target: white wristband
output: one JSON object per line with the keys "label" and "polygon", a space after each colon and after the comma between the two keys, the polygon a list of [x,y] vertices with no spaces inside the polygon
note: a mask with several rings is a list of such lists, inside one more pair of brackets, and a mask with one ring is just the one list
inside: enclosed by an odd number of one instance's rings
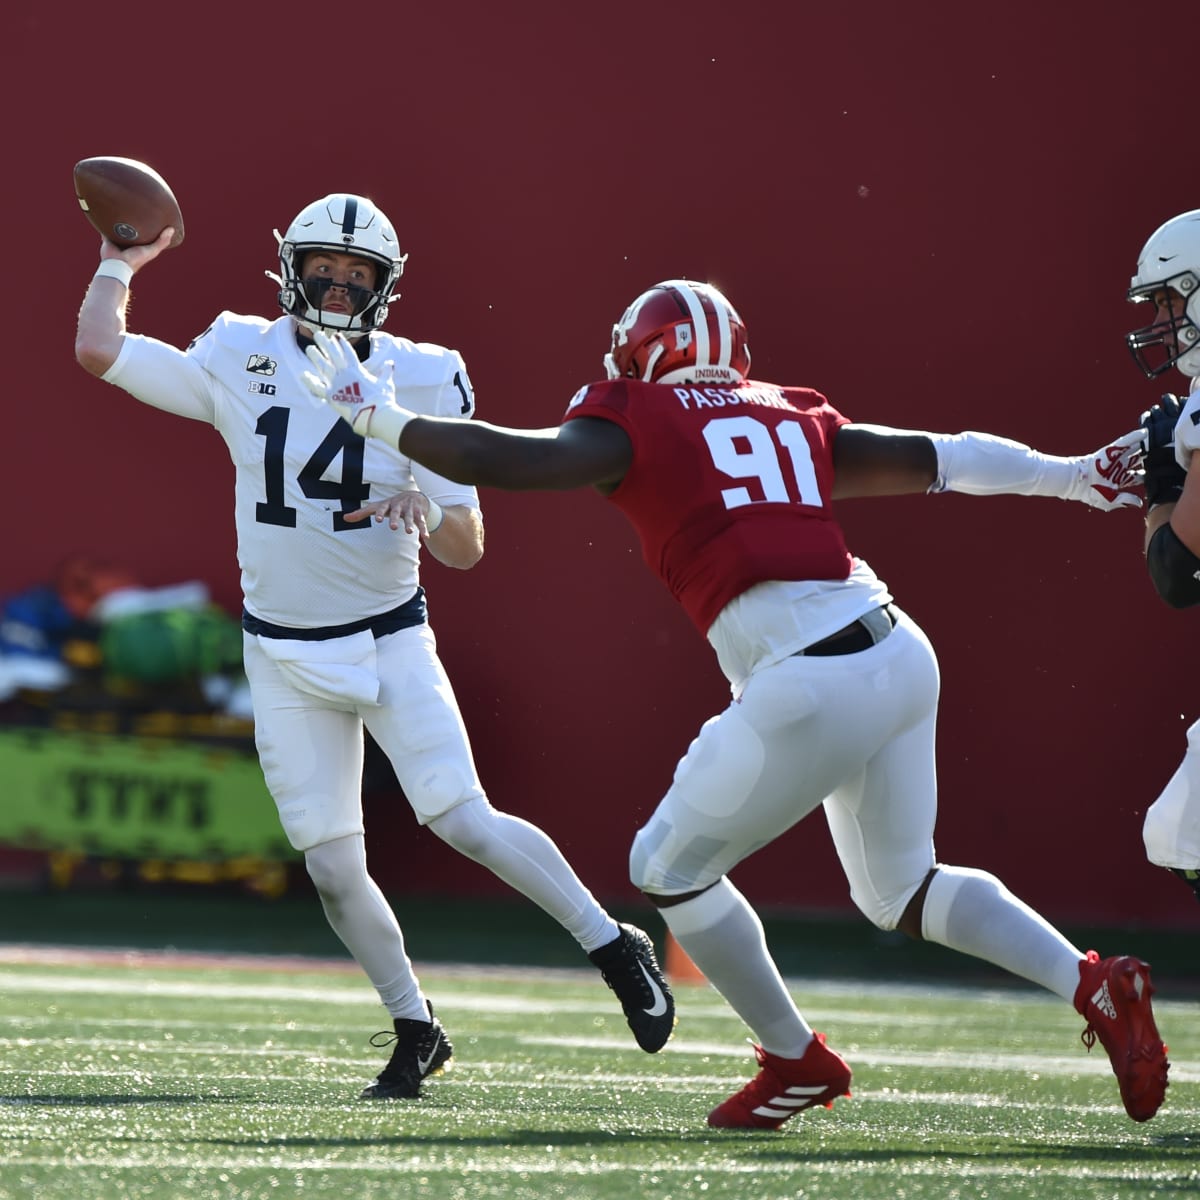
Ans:
{"label": "white wristband", "polygon": [[116,279],[129,289],[134,272],[126,261],[118,259],[106,259],[101,261],[94,274],[94,278],[106,277]]}
{"label": "white wristband", "polygon": [[429,511],[426,517],[426,529],[429,534],[433,534],[441,525],[444,519],[444,512],[441,506],[437,502],[427,498],[428,499]]}
{"label": "white wristband", "polygon": [[392,402],[376,405],[370,413],[367,436],[383,441],[398,449],[400,436],[408,422],[418,414],[402,408]]}

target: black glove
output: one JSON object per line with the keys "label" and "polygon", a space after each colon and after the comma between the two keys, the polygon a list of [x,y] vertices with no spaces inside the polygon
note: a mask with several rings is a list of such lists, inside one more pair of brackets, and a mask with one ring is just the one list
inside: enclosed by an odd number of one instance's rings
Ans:
{"label": "black glove", "polygon": [[1182,493],[1187,474],[1178,464],[1175,457],[1174,433],[1182,408],[1179,398],[1169,393],[1162,396],[1159,403],[1142,414],[1140,423],[1145,435],[1144,481],[1147,510],[1157,505],[1176,502]]}

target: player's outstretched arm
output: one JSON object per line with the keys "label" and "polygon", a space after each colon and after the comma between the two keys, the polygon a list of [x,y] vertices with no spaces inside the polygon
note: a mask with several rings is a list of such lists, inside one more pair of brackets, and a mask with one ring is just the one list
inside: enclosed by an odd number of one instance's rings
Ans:
{"label": "player's outstretched arm", "polygon": [[117,359],[125,332],[125,316],[132,277],[142,267],[168,248],[175,231],[168,226],[154,243],[120,249],[106,238],[102,239],[100,264],[89,286],[79,313],[75,349],[76,361],[93,375],[102,376]]}
{"label": "player's outstretched arm", "polygon": [[1068,457],[1050,456],[1018,442],[984,433],[969,432],[952,435],[889,429],[884,427],[848,425],[838,430],[834,444],[835,498],[875,495],[949,491],[978,495],[1014,494],[1050,496],[1078,501],[1106,511],[1141,505],[1143,430],[1131,431],[1091,454]]}
{"label": "player's outstretched arm", "polygon": [[933,444],[927,435],[877,426],[849,424],[839,428],[834,438],[833,457],[835,477],[832,495],[836,499],[925,493],[932,487],[937,477],[937,457]]}
{"label": "player's outstretched arm", "polygon": [[632,447],[627,434],[619,426],[601,418],[579,418],[558,427],[539,430],[507,428],[475,420],[417,417],[406,424],[399,442],[400,451],[439,474],[458,482],[509,490],[566,490],[590,485],[609,491],[621,481],[632,460]]}
{"label": "player's outstretched arm", "polygon": [[384,441],[436,473],[457,482],[510,490],[570,489],[590,485],[609,490],[621,481],[633,457],[628,435],[619,426],[601,418],[579,418],[556,428],[525,430],[498,426],[475,420],[420,416],[398,405],[390,367],[378,378],[366,370],[342,335],[329,336],[318,330],[306,352],[314,369],[305,373],[304,382],[316,398],[334,408],[359,435]]}

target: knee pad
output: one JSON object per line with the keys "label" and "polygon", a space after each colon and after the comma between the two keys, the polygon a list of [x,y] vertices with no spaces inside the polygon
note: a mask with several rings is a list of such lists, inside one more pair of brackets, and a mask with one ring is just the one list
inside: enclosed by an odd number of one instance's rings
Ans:
{"label": "knee pad", "polygon": [[487,803],[477,780],[464,765],[449,759],[429,763],[428,769],[404,774],[402,781],[405,793],[420,822],[430,827],[437,821],[477,800]]}
{"label": "knee pad", "polygon": [[356,799],[352,805],[325,801],[304,797],[291,802],[279,802],[278,808],[281,824],[291,846],[307,856],[310,851],[346,838],[363,835],[361,808]]}
{"label": "knee pad", "polygon": [[661,847],[669,832],[669,827],[662,821],[655,822],[653,818],[650,823],[639,830],[635,837],[630,850],[629,865],[630,880],[640,891],[658,893],[671,890],[682,890],[678,888],[671,889],[666,884],[668,874],[664,865],[657,860],[656,853]]}
{"label": "knee pad", "polygon": [[915,887],[895,897],[887,897],[873,896],[868,899],[852,891],[852,899],[862,914],[878,929],[889,932],[897,929],[906,907],[917,889]]}

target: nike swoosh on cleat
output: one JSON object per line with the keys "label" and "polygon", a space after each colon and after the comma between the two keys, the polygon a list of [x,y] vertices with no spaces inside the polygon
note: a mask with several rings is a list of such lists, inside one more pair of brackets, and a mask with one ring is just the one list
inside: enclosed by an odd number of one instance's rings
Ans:
{"label": "nike swoosh on cleat", "polygon": [[422,1077],[428,1073],[430,1066],[437,1054],[439,1046],[435,1044],[428,1057],[424,1059],[417,1055],[417,1065]]}
{"label": "nike swoosh on cleat", "polygon": [[664,995],[657,983],[649,973],[644,965],[639,961],[638,965],[642,972],[654,998],[654,1003],[649,1007],[643,1010],[648,1015],[654,1017],[664,1015],[667,1011],[667,1003]]}

